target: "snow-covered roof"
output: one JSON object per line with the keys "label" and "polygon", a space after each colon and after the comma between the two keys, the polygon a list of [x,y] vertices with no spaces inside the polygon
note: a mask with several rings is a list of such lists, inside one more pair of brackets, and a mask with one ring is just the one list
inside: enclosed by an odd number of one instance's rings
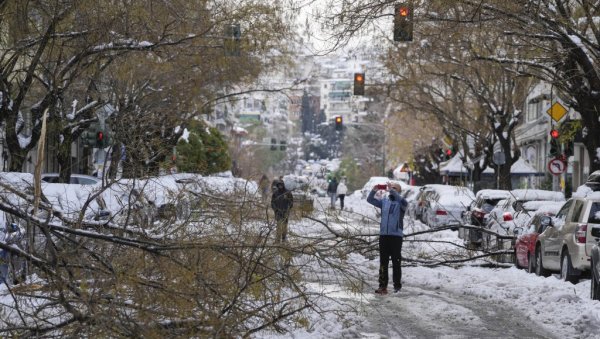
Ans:
{"label": "snow-covered roof", "polygon": [[[464,165],[460,157],[460,154],[456,154],[456,155],[444,163],[440,168],[440,174],[451,175],[468,174],[468,169]],[[492,174],[495,172],[490,168],[486,168],[483,173],[488,173]]]}
{"label": "snow-covered roof", "polygon": [[[440,173],[446,175],[452,175],[467,174],[468,172],[467,168],[464,166],[459,154],[457,154],[440,167]],[[541,173],[536,170],[531,166],[525,162],[523,158],[519,158],[511,167],[511,174],[520,175],[544,175]],[[493,174],[494,170],[488,167],[482,172],[485,174]]]}
{"label": "snow-covered roof", "polygon": [[515,199],[520,200],[525,200],[529,201],[534,200],[559,201],[564,201],[565,199],[564,194],[561,192],[550,191],[537,189],[516,189],[509,192]]}
{"label": "snow-covered roof", "polygon": [[476,197],[482,197],[485,199],[505,199],[510,197],[510,192],[506,190],[488,189],[482,189],[477,192]]}
{"label": "snow-covered roof", "polygon": [[583,185],[578,187],[576,191],[572,194],[573,197],[586,198],[596,200],[600,200],[600,191],[593,191],[589,186]]}

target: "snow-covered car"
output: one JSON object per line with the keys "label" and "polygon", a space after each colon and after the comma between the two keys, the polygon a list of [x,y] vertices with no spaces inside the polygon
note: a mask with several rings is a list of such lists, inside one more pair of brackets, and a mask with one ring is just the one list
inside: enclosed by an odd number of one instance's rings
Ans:
{"label": "snow-covered car", "polygon": [[423,210],[425,206],[426,200],[426,196],[430,190],[424,186],[419,189],[419,191],[410,204],[409,202],[408,212],[410,217],[415,220],[421,220]]}
{"label": "snow-covered car", "polygon": [[514,263],[517,268],[527,268],[529,273],[535,273],[535,247],[539,234],[543,233],[547,226],[550,219],[543,217],[553,217],[558,211],[558,207],[551,210],[545,208],[537,210],[529,222],[524,226],[516,228],[515,230],[518,235],[515,241],[514,250]]}
{"label": "snow-covered car", "polygon": [[551,222],[544,232],[538,236],[535,253],[536,263],[536,274],[545,276],[553,272],[560,272],[561,279],[574,283],[578,282],[582,274],[590,271],[590,256],[592,247],[600,241],[600,194],[596,192],[594,196],[583,198],[577,197],[569,199],[562,207],[555,217],[551,218]]}
{"label": "snow-covered car", "polygon": [[256,182],[224,175],[216,176],[204,176],[192,173],[175,174],[139,179],[121,179],[110,184],[102,194],[103,209],[110,211],[111,215],[120,218],[129,218],[130,222],[142,226],[147,226],[158,220],[187,220],[193,215],[198,214],[209,201],[219,201],[218,197],[235,197],[235,201],[261,201],[260,191]]}
{"label": "snow-covered car", "polygon": [[[490,211],[485,228],[507,238],[497,239],[497,237],[488,233],[482,236],[482,248],[489,250],[498,250],[502,249],[507,250],[512,250],[512,245],[514,241],[510,239],[514,236],[513,230],[517,227],[525,225],[533,215],[533,211],[537,210],[540,206],[548,204],[561,205],[565,201],[563,192],[558,192],[535,189],[518,189],[510,191],[510,197],[499,201],[496,206]],[[508,260],[512,262],[513,258],[502,257],[502,261]]]}
{"label": "snow-covered car", "polygon": [[422,213],[422,218],[425,223],[431,227],[440,227],[445,226],[460,225],[462,221],[462,217],[468,206],[475,200],[475,196],[471,190],[465,187],[445,185],[425,185],[432,190],[427,194],[425,199],[426,203]]}
{"label": "snow-covered car", "polygon": [[[509,198],[510,192],[506,190],[484,189],[477,192],[475,201],[471,205],[467,207],[467,211],[463,214],[463,219],[466,224],[483,227],[488,223],[488,216],[491,211],[501,200]],[[482,243],[483,233],[478,230],[460,228],[459,231],[459,238],[464,239],[467,246],[478,246]]]}

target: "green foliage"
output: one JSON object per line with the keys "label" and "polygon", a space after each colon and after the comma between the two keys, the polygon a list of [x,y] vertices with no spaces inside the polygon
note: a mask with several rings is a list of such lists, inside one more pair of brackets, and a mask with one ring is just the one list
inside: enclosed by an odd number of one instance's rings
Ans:
{"label": "green foliage", "polygon": [[188,129],[190,133],[187,141],[185,140],[180,140],[176,147],[177,151],[177,158],[176,162],[178,171],[183,172],[196,173],[200,173],[204,175],[225,171],[231,168],[231,159],[226,141],[223,136],[217,129],[208,127],[204,122],[198,121],[194,121],[189,124]]}
{"label": "green foliage", "polygon": [[[340,164],[340,167],[337,173],[342,173],[346,178],[346,184],[349,190],[354,191],[352,190],[360,189],[369,178],[368,174],[360,167],[359,167],[354,159],[347,157],[348,158],[343,158]],[[338,174],[337,176],[339,181]]]}

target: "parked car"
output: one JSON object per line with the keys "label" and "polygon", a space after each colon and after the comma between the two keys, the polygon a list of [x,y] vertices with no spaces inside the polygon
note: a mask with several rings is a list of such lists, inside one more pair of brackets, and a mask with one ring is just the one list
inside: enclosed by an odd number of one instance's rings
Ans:
{"label": "parked car", "polygon": [[425,186],[420,188],[412,202],[409,203],[408,212],[409,210],[409,216],[415,220],[422,220],[422,216],[427,200],[427,196],[432,190],[432,188]]}
{"label": "parked car", "polygon": [[[464,214],[463,219],[466,224],[483,227],[487,225],[488,220],[488,216],[491,211],[498,203],[501,200],[509,198],[510,192],[506,190],[484,189],[477,192],[475,196],[475,201],[469,206]],[[459,231],[459,238],[464,239],[467,246],[478,246],[481,244],[483,235],[482,231],[461,228]]]}
{"label": "parked car", "polygon": [[568,200],[562,207],[555,217],[551,218],[547,217],[549,225],[543,233],[539,235],[536,244],[535,255],[536,275],[547,276],[552,272],[560,272],[561,279],[574,283],[578,282],[582,273],[590,270],[591,252],[593,247],[600,239],[600,198],[588,198],[576,197]]}
{"label": "parked car", "polygon": [[[92,176],[80,174],[71,174],[69,184],[91,185],[102,184],[102,179]],[[41,180],[48,183],[59,183],[59,173],[45,173],[41,175]]]}
{"label": "parked car", "polygon": [[[499,201],[488,215],[488,222],[485,228],[489,230],[506,237],[500,238],[487,232],[482,238],[482,247],[487,250],[504,250],[512,252],[514,243],[513,235],[513,230],[517,227],[527,224],[533,215],[533,211],[537,210],[541,205],[561,205],[564,200],[564,194],[560,192],[532,189],[519,189],[510,191],[510,198]],[[503,262],[513,262],[512,254],[509,256],[500,256],[498,259]]]}
{"label": "parked car", "polygon": [[548,224],[549,218],[543,218],[545,217],[553,217],[558,211],[550,211],[544,208],[545,209],[538,209],[527,225],[515,229],[515,233],[518,235],[515,241],[514,250],[514,263],[517,268],[527,268],[529,273],[535,273],[535,246],[539,234],[543,233]]}
{"label": "parked car", "polygon": [[470,204],[475,200],[475,196],[471,190],[465,187],[444,185],[425,185],[432,190],[424,196],[426,202],[422,213],[422,217],[425,223],[431,227],[437,227],[459,225],[462,221],[462,215]]}
{"label": "parked car", "polygon": [[[591,256],[591,291],[590,295],[592,300],[600,300],[600,247],[598,243],[592,247]],[[600,233],[597,228],[592,230],[592,236],[600,237]]]}
{"label": "parked car", "polygon": [[[545,201],[538,201],[538,200],[522,202],[516,202],[508,199],[502,208],[495,209],[490,213],[490,217],[486,228],[493,232],[504,235],[511,236],[528,225],[537,210],[541,209],[546,210],[553,210],[557,211],[565,202]],[[509,249],[513,248],[506,246],[510,243],[507,239],[502,240],[505,246],[497,246],[493,235],[487,234],[484,241],[486,248]]]}

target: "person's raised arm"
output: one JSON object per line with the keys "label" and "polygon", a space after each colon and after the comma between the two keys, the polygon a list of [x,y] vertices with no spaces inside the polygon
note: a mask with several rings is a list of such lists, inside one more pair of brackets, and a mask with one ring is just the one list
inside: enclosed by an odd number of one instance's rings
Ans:
{"label": "person's raised arm", "polygon": [[377,191],[376,187],[374,187],[370,192],[367,198],[367,202],[375,206],[376,207],[381,208],[382,206],[381,200],[375,198],[375,195]]}

